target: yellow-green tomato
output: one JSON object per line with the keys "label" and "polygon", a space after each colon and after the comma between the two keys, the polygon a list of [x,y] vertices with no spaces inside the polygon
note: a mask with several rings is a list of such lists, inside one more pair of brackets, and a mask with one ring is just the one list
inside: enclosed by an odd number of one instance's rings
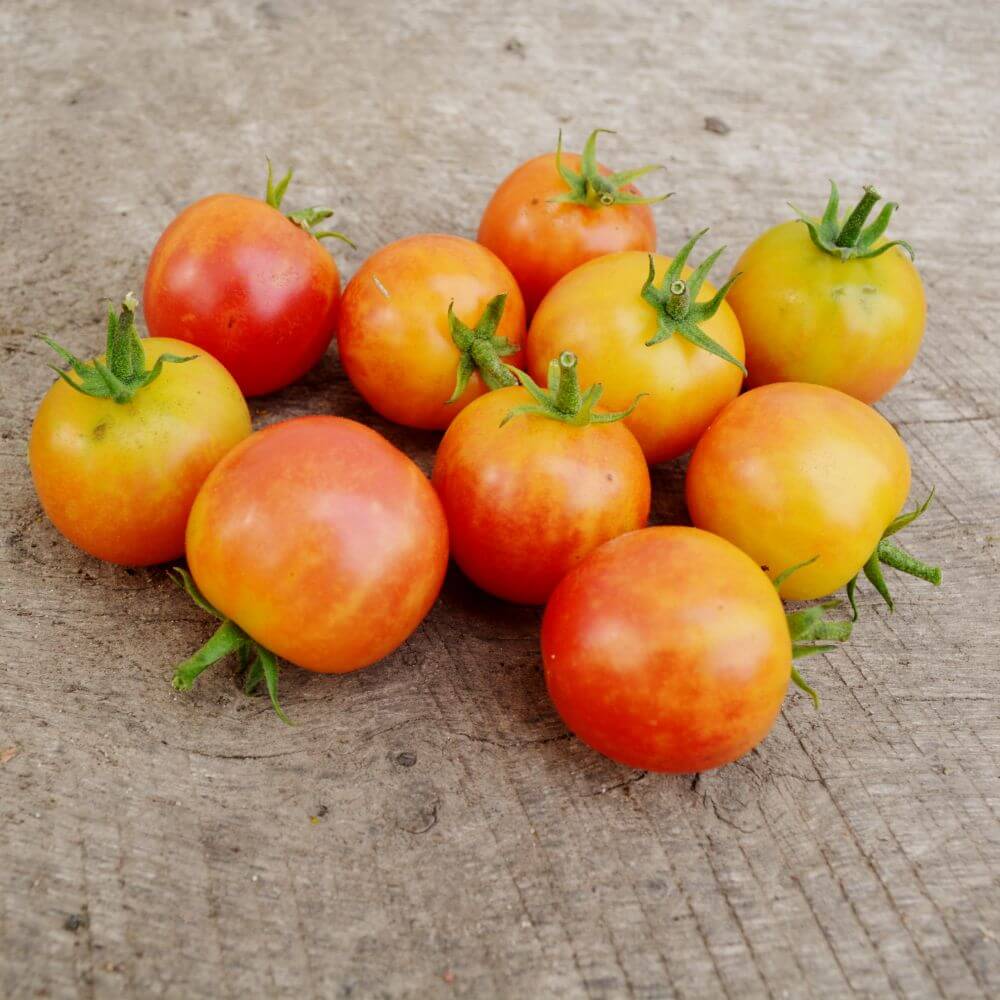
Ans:
{"label": "yellow-green tomato", "polygon": [[823,224],[815,219],[783,222],[763,234],[747,248],[733,269],[741,274],[726,298],[738,319],[745,344],[749,388],[784,381],[809,382],[837,389],[870,404],[885,395],[907,371],[918,352],[924,332],[926,308],[922,283],[904,245],[888,246],[880,235],[867,247],[837,246],[836,241],[843,228],[836,222],[828,226],[828,250],[814,240],[807,221],[819,232]]}

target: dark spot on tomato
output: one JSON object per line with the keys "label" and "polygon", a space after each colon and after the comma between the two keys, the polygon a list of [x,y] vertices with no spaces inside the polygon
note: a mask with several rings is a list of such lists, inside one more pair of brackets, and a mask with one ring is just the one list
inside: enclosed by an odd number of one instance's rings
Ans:
{"label": "dark spot on tomato", "polygon": [[235,319],[232,315],[228,319],[228,321],[227,328],[231,330],[235,323]]}
{"label": "dark spot on tomato", "polygon": [[107,430],[107,423],[103,421],[94,427],[92,435],[95,440],[101,440],[105,437]]}
{"label": "dark spot on tomato", "polygon": [[533,197],[531,200],[530,204],[533,206],[539,204],[540,199],[537,197]]}
{"label": "dark spot on tomato", "polygon": [[606,477],[609,482],[613,482],[614,480],[614,476],[613,474],[609,472]]}
{"label": "dark spot on tomato", "polygon": [[769,566],[767,565],[762,565],[761,567],[762,571],[766,573],[767,572],[769,571]]}

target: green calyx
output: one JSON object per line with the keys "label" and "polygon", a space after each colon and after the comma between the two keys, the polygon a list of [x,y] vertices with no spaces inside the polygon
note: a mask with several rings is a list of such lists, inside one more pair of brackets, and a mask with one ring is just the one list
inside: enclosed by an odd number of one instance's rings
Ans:
{"label": "green calyx", "polygon": [[66,362],[80,381],[75,381],[68,373],[54,365],[48,365],[64,382],[82,394],[101,399],[110,399],[119,404],[128,403],[140,390],[154,381],[161,374],[164,363],[182,363],[195,359],[197,355],[183,357],[171,354],[160,354],[151,369],[146,368],[145,356],[135,322],[136,297],[131,292],[124,297],[120,312],[116,315],[113,307],[109,307],[107,325],[107,342],[104,362],[99,359],[83,362],[53,340],[44,336],[39,337]]}
{"label": "green calyx", "polygon": [[176,566],[170,576],[190,597],[194,603],[221,623],[209,640],[191,656],[176,667],[172,680],[172,687],[178,691],[190,690],[198,676],[209,666],[230,655],[235,655],[244,674],[244,691],[249,694],[256,690],[260,683],[264,682],[274,710],[283,723],[294,725],[279,705],[277,694],[279,669],[274,653],[259,644],[211,605],[198,589],[189,572]]}
{"label": "green calyx", "polygon": [[[327,229],[317,230],[316,226],[333,215],[333,210],[325,207],[312,207],[285,214],[286,218],[317,239],[334,238],[341,240],[356,250],[356,244],[342,232]],[[293,175],[291,168],[275,185],[273,178],[273,171],[271,161],[267,158],[267,182],[265,200],[268,205],[280,211],[283,198]]]}
{"label": "green calyx", "polygon": [[489,301],[475,327],[470,328],[459,319],[454,312],[454,303],[449,303],[448,320],[452,339],[460,353],[454,391],[446,403],[454,403],[463,395],[473,372],[477,369],[490,390],[518,384],[508,368],[500,359],[516,352],[519,347],[505,338],[497,335],[496,330],[502,318],[507,296],[502,292]]}
{"label": "green calyx", "polygon": [[603,386],[599,383],[592,384],[585,392],[581,392],[577,371],[578,358],[571,352],[565,351],[550,362],[548,374],[548,388],[544,389],[538,386],[527,373],[508,365],[509,370],[515,373],[522,386],[529,392],[535,402],[512,408],[501,422],[500,427],[521,414],[535,414],[576,426],[611,423],[624,419],[632,413],[645,393],[639,395],[626,410],[617,412],[593,412],[603,392]]}
{"label": "green calyx", "polygon": [[655,286],[655,264],[653,255],[649,255],[649,272],[639,294],[657,313],[657,332],[645,345],[651,347],[677,334],[697,346],[736,366],[746,377],[747,371],[743,363],[701,329],[700,325],[716,314],[728,291],[740,274],[733,274],[708,302],[697,302],[697,296],[707,275],[726,247],[719,247],[695,269],[686,281],[680,275],[695,244],[708,230],[704,229],[685,244],[670,264],[659,287]]}
{"label": "green calyx", "polygon": [[597,136],[602,133],[615,134],[609,129],[595,129],[588,137],[582,153],[579,174],[562,163],[562,130],[559,131],[556,154],[556,168],[568,187],[568,191],[551,199],[552,202],[581,204],[596,209],[620,205],[647,205],[662,201],[670,197],[670,193],[652,197],[644,197],[624,190],[631,182],[653,171],[664,168],[659,164],[647,165],[636,169],[603,176],[597,166],[596,151]]}
{"label": "green calyx", "polygon": [[915,254],[910,244],[902,240],[889,241],[880,245],[875,245],[886,231],[893,213],[898,207],[898,203],[886,202],[873,222],[865,226],[868,217],[881,196],[872,186],[865,186],[863,196],[841,225],[839,218],[839,194],[836,184],[831,180],[831,192],[823,215],[818,223],[793,205],[789,205],[806,225],[813,243],[820,250],[843,261],[854,259],[860,260],[875,258],[896,246],[902,246],[913,260]]}
{"label": "green calyx", "polygon": [[[890,611],[894,610],[894,604],[882,571],[883,564],[931,583],[936,586],[940,585],[942,577],[940,569],[927,564],[908,553],[888,538],[917,519],[927,510],[936,492],[932,489],[925,501],[914,510],[898,515],[885,530],[877,546],[863,566],[861,571],[882,597]],[[859,617],[855,597],[859,574],[855,574],[846,587],[847,596],[851,606],[854,621]]]}
{"label": "green calyx", "polygon": [[[829,643],[846,641],[852,635],[852,622],[845,620],[828,620],[826,612],[842,605],[839,599],[831,599],[798,611],[785,613],[792,645],[792,660],[796,661],[814,655],[833,651],[837,647]],[[791,679],[793,683],[809,696],[815,708],[819,708],[819,696],[792,663]],[[815,562],[818,555],[785,570],[772,581],[776,589],[795,572]]]}

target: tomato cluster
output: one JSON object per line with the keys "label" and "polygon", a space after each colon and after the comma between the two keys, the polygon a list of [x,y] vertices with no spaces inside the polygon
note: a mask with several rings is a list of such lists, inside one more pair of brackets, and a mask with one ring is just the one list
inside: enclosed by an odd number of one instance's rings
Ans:
{"label": "tomato cluster", "polygon": [[[264,683],[278,714],[278,657],[315,672],[342,673],[377,662],[410,637],[436,600],[450,557],[476,585],[505,601],[543,605],[541,661],[552,702],[571,730],[600,752],[633,767],[670,772],[698,771],[732,762],[767,736],[792,681],[816,699],[794,662],[849,637],[852,621],[830,619],[835,599],[785,613],[781,598],[812,600],[845,588],[856,620],[856,585],[862,572],[892,608],[883,565],[938,583],[941,575],[891,540],[928,506],[901,514],[911,484],[908,452],[894,428],[870,406],[902,377],[919,349],[926,309],[910,245],[886,239],[893,203],[868,220],[880,197],[871,187],[842,219],[835,185],[823,214],[782,223],[757,238],[720,286],[707,280],[723,249],[694,260],[703,230],[670,255],[659,254],[651,202],[633,183],[656,167],[614,172],[596,160],[597,129],[578,155],[557,150],[524,163],[500,184],[483,214],[476,242],[446,233],[409,236],[376,250],[341,291],[338,267],[322,243],[331,209],[282,210],[291,172],[275,182],[269,166],[264,200],[223,193],[194,202],[165,229],[150,258],[142,299],[149,338],[137,334],[133,296],[109,312],[106,354],[86,362],[46,339],[67,366],[41,403],[32,429],[28,457],[41,505],[60,532],[93,556],[132,566],[187,559],[174,578],[218,625],[209,640],[174,671],[173,685],[185,691],[209,665],[232,654],[250,691]],[[287,420],[253,433],[245,396],[274,392],[299,378],[317,362],[336,336],[342,367],[361,396],[385,419],[443,432],[430,481],[406,455],[361,423],[326,414]],[[685,483],[690,526],[646,527],[652,494],[648,466],[692,451]]]}

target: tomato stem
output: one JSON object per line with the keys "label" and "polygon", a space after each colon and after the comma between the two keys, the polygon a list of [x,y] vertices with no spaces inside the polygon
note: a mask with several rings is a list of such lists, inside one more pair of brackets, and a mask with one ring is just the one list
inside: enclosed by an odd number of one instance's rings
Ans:
{"label": "tomato stem", "polygon": [[581,392],[577,371],[578,359],[573,352],[565,351],[550,362],[548,373],[548,387],[544,389],[538,386],[528,374],[512,366],[508,366],[535,402],[512,408],[500,423],[501,427],[517,416],[524,414],[535,414],[576,426],[615,422],[625,418],[632,413],[645,393],[639,394],[626,410],[617,412],[593,412],[603,392],[603,386],[599,383],[592,384],[585,392]]}
{"label": "tomato stem", "polygon": [[599,133],[614,134],[610,129],[594,129],[589,136],[581,155],[579,172],[575,172],[562,162],[562,130],[558,135],[556,154],[556,168],[569,190],[551,199],[552,202],[580,204],[592,209],[606,208],[617,204],[626,205],[645,205],[662,201],[671,196],[670,193],[652,197],[644,197],[626,190],[634,180],[651,172],[663,168],[660,164],[647,165],[640,168],[606,175],[601,173],[596,158],[596,144]]}
{"label": "tomato stem", "polygon": [[656,310],[657,332],[644,346],[651,347],[677,334],[697,346],[736,366],[746,376],[747,371],[743,363],[701,329],[700,325],[713,317],[720,307],[728,291],[740,274],[733,274],[707,302],[698,302],[697,297],[709,272],[726,247],[717,249],[692,271],[687,280],[682,279],[682,271],[696,243],[709,230],[703,229],[687,242],[670,262],[659,288],[655,283],[655,261],[652,254],[648,255],[649,267],[647,277],[640,291],[641,298]]}
{"label": "tomato stem", "polygon": [[517,381],[501,358],[517,352],[518,346],[496,333],[504,312],[507,294],[502,292],[489,301],[475,327],[470,328],[458,318],[454,311],[454,301],[450,303],[448,309],[448,321],[453,342],[460,352],[456,373],[455,387],[446,404],[454,403],[463,395],[473,372],[477,370],[490,390],[516,385]]}
{"label": "tomato stem", "polygon": [[45,336],[39,338],[49,346],[66,362],[79,381],[72,380],[67,372],[53,365],[48,365],[64,382],[80,393],[94,398],[109,399],[119,404],[129,403],[141,389],[155,381],[162,372],[164,363],[183,363],[195,359],[197,354],[183,357],[171,354],[160,354],[151,369],[147,369],[143,348],[135,323],[136,297],[129,292],[122,302],[120,313],[116,315],[113,306],[108,310],[106,351],[103,362],[99,357],[88,363],[80,360],[56,342]]}
{"label": "tomato stem", "polygon": [[894,611],[894,603],[881,568],[883,564],[938,586],[942,579],[941,570],[918,559],[888,539],[921,516],[931,504],[935,493],[933,488],[923,503],[912,511],[900,514],[888,525],[876,547],[860,571],[845,586],[854,621],[859,617],[855,596],[861,571],[880,595],[890,611]]}
{"label": "tomato stem", "polygon": [[[285,214],[286,218],[318,240],[326,238],[337,238],[356,250],[356,244],[342,232],[328,229],[317,230],[315,226],[334,215],[333,209],[323,207],[310,207]],[[294,172],[290,168],[276,184],[273,178],[273,167],[270,159],[266,157],[267,167],[267,177],[265,195],[265,202],[280,212],[282,202]]]}
{"label": "tomato stem", "polygon": [[294,725],[278,703],[278,664],[273,653],[255,641],[237,625],[212,606],[201,593],[190,574],[182,568],[176,566],[170,576],[189,596],[196,605],[220,621],[220,625],[209,639],[191,656],[176,667],[171,682],[176,691],[189,691],[201,673],[211,665],[231,655],[236,655],[241,671],[245,672],[244,691],[250,695],[263,680],[275,712],[282,721],[289,725]]}
{"label": "tomato stem", "polygon": [[818,221],[810,217],[794,206],[790,205],[807,228],[812,241],[818,249],[843,261],[874,258],[899,245],[913,258],[914,252],[910,244],[902,240],[878,243],[886,231],[893,213],[898,207],[897,203],[887,201],[874,221],[866,227],[865,223],[881,196],[872,186],[865,186],[861,198],[842,225],[839,220],[839,193],[836,184],[831,180],[831,190],[823,215]]}

